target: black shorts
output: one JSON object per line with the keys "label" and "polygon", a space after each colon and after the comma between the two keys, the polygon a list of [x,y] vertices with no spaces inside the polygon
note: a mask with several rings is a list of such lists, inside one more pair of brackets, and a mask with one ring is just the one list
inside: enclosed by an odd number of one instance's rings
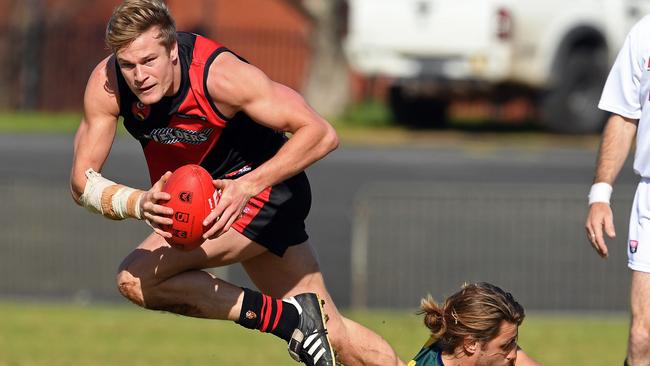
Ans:
{"label": "black shorts", "polygon": [[271,252],[281,257],[290,246],[301,244],[307,240],[308,236],[305,230],[305,221],[311,206],[311,192],[309,182],[305,173],[301,173],[285,181],[266,189],[250,200],[244,209],[242,217],[235,221],[231,227],[253,241],[265,247]]}

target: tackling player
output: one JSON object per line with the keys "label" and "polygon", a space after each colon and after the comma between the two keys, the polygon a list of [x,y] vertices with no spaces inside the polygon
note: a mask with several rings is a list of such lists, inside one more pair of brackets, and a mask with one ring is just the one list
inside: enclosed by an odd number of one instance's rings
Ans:
{"label": "tackling player", "polygon": [[[269,79],[265,74],[218,43],[195,34],[177,32],[169,11],[161,0],[127,0],[116,8],[108,24],[105,41],[113,53],[100,62],[92,72],[85,91],[83,117],[75,138],[71,183],[73,197],[80,204],[111,219],[133,218],[147,221],[155,230],[120,265],[117,284],[122,295],[141,307],[195,317],[231,320],[245,327],[271,333],[287,341],[292,358],[310,365],[334,366],[336,362],[332,345],[345,365],[401,365],[394,352],[381,337],[356,323],[342,317],[328,294],[316,257],[307,240],[304,221],[310,208],[311,198],[308,180],[303,170],[337,147],[338,139],[332,126],[312,110],[296,92]],[[222,194],[217,206],[205,220],[207,241],[198,249],[186,252],[171,248],[163,238],[171,236],[159,226],[171,224],[172,209],[160,205],[171,197],[160,190],[173,170],[185,164],[199,164],[210,172]],[[127,130],[143,147],[153,188],[143,191],[117,184],[99,174],[110,152],[120,115]],[[235,286],[201,270],[240,262],[260,292]],[[329,321],[327,329],[320,299],[325,300]]]}
{"label": "tackling player", "polygon": [[486,283],[466,285],[459,291],[451,296],[440,306],[430,297],[422,300],[420,313],[424,315],[424,322],[431,332],[431,337],[417,355],[409,362],[407,366],[505,366],[518,365],[534,366],[539,365],[525,354],[517,345],[518,328],[523,321],[525,316],[523,307],[508,293],[496,286]]}

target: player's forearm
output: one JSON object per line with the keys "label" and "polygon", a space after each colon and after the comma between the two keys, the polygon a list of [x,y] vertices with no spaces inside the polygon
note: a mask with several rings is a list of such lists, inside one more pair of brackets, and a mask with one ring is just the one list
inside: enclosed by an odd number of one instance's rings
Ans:
{"label": "player's forearm", "polygon": [[70,184],[70,188],[71,194],[73,199],[77,205],[81,205],[82,204],[80,200],[84,187],[81,182],[81,179],[73,172],[71,175]]}
{"label": "player's forearm", "polygon": [[91,132],[90,126],[84,118],[81,122],[74,139],[73,161],[70,176],[70,187],[73,200],[79,205],[82,205],[81,200],[86,183],[86,177],[84,172],[88,168],[93,168],[99,172],[102,165],[92,164],[92,149],[93,145],[90,136]]}
{"label": "player's forearm", "polygon": [[636,120],[629,119],[616,115],[612,115],[608,121],[604,131],[602,140],[599,152],[594,183],[604,182],[613,185],[614,182],[627,158],[633,142],[636,133],[637,125]]}
{"label": "player's forearm", "polygon": [[106,124],[96,123],[92,125],[83,119],[75,138],[75,148],[71,174],[70,185],[72,196],[76,203],[95,213],[99,213],[108,218],[119,220],[129,217],[143,219],[140,203],[144,192],[114,182],[103,177],[97,172],[102,166],[108,155],[115,129],[113,124]]}
{"label": "player's forearm", "polygon": [[[81,204],[80,199],[84,192],[87,178],[85,173],[89,168],[99,172],[107,158],[111,149],[117,126],[117,116],[99,116],[92,117],[92,112],[85,112],[74,138],[74,146],[72,166],[70,177],[70,186],[73,199],[79,204]],[[89,113],[91,117],[86,117]]]}
{"label": "player's forearm", "polygon": [[315,123],[306,125],[297,130],[292,136],[273,157],[253,171],[238,179],[242,182],[251,186],[253,191],[258,193],[267,187],[274,185],[287,179],[306,169],[310,165],[319,160],[338,147],[338,138],[334,129],[328,123]]}

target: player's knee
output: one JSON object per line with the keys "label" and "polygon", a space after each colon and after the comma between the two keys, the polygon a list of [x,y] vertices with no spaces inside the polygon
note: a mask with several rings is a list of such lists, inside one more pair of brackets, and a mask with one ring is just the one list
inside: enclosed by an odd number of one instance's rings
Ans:
{"label": "player's knee", "polygon": [[138,305],[143,307],[145,306],[141,284],[140,280],[132,275],[129,271],[125,270],[121,270],[117,276],[117,284],[119,292],[126,298],[132,302]]}

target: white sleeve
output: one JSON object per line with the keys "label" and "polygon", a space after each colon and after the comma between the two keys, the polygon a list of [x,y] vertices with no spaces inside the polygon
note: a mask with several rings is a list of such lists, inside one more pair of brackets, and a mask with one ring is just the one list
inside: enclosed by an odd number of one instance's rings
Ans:
{"label": "white sleeve", "polygon": [[638,119],[641,117],[641,107],[640,84],[642,75],[646,66],[643,56],[639,57],[641,53],[639,49],[639,37],[640,29],[646,29],[645,24],[649,19],[645,18],[635,25],[628,35],[620,51],[610,72],[604,87],[598,107],[603,110],[617,114],[627,118]]}

